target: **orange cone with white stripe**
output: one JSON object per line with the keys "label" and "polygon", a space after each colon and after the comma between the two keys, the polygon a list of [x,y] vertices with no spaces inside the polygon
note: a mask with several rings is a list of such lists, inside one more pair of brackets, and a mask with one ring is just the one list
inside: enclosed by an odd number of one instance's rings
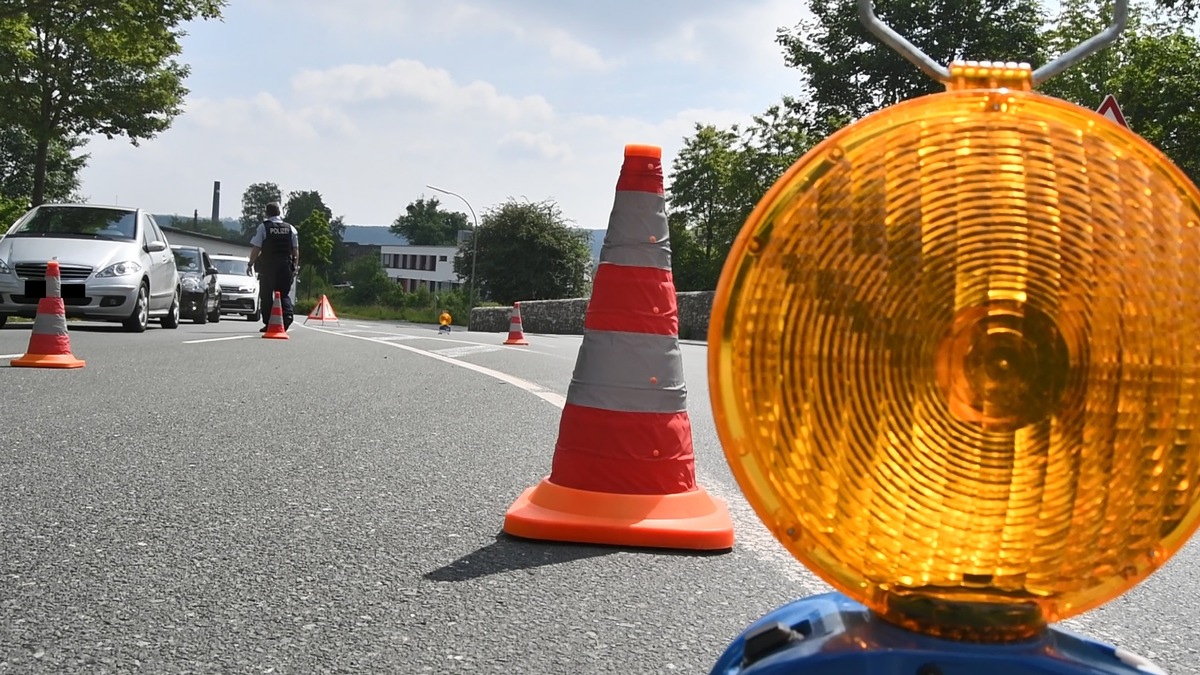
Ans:
{"label": "orange cone with white stripe", "polygon": [[10,362],[10,366],[23,367],[66,368],[79,368],[85,366],[85,361],[78,359],[72,354],[65,314],[65,305],[61,295],[61,280],[59,264],[55,259],[47,264],[45,275],[45,294],[39,301],[26,354]]}
{"label": "orange cone with white stripe", "polygon": [[280,291],[274,291],[272,308],[267,329],[261,337],[269,339],[290,339],[284,326]]}
{"label": "orange cone with white stripe", "polygon": [[510,312],[510,327],[508,337],[503,344],[508,345],[529,345],[528,341],[524,337],[522,321],[520,311],[519,302],[515,302]]}
{"label": "orange cone with white stripe", "polygon": [[678,310],[672,274],[660,147],[628,144],[585,321],[585,332],[562,415],[550,475],[518,497],[506,513],[504,531],[511,535],[535,539],[677,549],[721,550],[733,547],[733,524],[726,505],[696,484],[693,446],[678,332]]}

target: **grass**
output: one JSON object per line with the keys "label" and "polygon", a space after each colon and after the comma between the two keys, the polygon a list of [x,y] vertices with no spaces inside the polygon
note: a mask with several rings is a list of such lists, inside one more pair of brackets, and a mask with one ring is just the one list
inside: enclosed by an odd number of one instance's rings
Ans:
{"label": "grass", "polygon": [[[398,308],[380,304],[364,305],[338,304],[333,306],[333,311],[338,318],[387,321],[401,321],[425,324],[437,324],[440,312],[432,309]],[[301,298],[293,305],[296,316],[309,315],[320,298]],[[452,313],[452,324],[466,327],[468,317]]]}

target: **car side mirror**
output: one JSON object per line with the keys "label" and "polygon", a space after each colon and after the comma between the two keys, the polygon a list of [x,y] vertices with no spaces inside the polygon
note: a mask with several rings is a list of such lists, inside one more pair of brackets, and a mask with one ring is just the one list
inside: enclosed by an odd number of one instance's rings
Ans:
{"label": "car side mirror", "polygon": [[210,266],[206,268],[206,274],[211,275],[215,275],[219,274],[219,270],[214,267]]}
{"label": "car side mirror", "polygon": [[156,240],[149,242],[146,248],[147,252],[159,252],[165,250],[167,246],[164,242]]}

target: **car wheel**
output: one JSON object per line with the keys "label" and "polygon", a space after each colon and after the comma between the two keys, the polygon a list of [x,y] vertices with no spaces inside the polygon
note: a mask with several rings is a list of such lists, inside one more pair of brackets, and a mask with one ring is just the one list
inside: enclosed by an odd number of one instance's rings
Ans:
{"label": "car wheel", "polygon": [[258,313],[253,313],[255,314],[246,314],[245,317],[248,321],[254,321],[259,318]]}
{"label": "car wheel", "polygon": [[139,289],[132,314],[128,318],[124,320],[123,325],[126,331],[140,333],[145,331],[149,320],[148,299],[148,291],[147,286],[144,282]]}
{"label": "car wheel", "polygon": [[171,307],[166,315],[160,321],[163,328],[174,329],[178,327],[180,314],[180,289],[177,287],[173,298]]}
{"label": "car wheel", "polygon": [[1,329],[5,325],[8,318],[7,316],[0,316],[0,327]]}
{"label": "car wheel", "polygon": [[221,318],[220,306],[219,307],[219,303],[214,307],[212,311],[208,316],[208,320],[211,322],[216,323],[220,322]]}

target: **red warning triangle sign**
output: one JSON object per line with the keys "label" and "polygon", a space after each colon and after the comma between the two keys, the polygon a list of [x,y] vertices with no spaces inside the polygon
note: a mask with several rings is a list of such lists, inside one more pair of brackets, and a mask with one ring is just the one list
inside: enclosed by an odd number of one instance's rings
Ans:
{"label": "red warning triangle sign", "polygon": [[1128,124],[1115,98],[1112,94],[1108,94],[1097,109],[1097,113],[1127,128]]}
{"label": "red warning triangle sign", "polygon": [[312,311],[305,320],[305,324],[310,320],[318,320],[323,322],[328,321],[335,321],[340,325],[336,315],[333,310],[327,296],[323,294],[320,300],[315,306]]}

